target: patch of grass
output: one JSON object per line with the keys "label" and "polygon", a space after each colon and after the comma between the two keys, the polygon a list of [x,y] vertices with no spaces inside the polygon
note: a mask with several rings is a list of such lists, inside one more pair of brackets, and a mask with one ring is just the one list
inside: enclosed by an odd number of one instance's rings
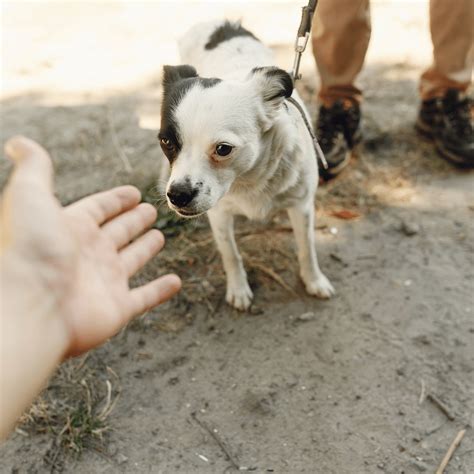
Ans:
{"label": "patch of grass", "polygon": [[179,235],[181,231],[191,224],[191,221],[185,219],[180,217],[175,213],[171,211],[163,205],[159,207],[159,214],[156,222],[154,227],[162,231],[166,237],[170,237]]}
{"label": "patch of grass", "polygon": [[106,367],[97,359],[86,356],[82,359],[71,361],[63,365],[47,387],[20,421],[19,428],[29,434],[44,434],[51,438],[51,447],[45,455],[44,462],[50,468],[52,472],[61,471],[67,458],[78,458],[87,449],[102,451],[109,429],[108,418],[118,398],[119,393],[117,376],[110,368]]}

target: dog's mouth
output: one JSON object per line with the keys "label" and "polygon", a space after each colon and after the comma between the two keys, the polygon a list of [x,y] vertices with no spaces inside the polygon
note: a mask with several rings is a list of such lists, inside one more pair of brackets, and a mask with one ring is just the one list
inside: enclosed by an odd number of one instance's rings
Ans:
{"label": "dog's mouth", "polygon": [[179,216],[187,218],[194,218],[199,216],[205,213],[206,212],[201,212],[191,211],[183,209],[173,208],[173,209]]}

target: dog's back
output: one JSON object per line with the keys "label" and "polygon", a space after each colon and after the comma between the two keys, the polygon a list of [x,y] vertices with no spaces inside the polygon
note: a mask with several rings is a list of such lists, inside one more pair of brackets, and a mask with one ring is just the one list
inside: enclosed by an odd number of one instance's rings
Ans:
{"label": "dog's back", "polygon": [[225,79],[244,79],[252,68],[274,65],[274,59],[271,50],[261,43],[252,33],[241,26],[239,22],[231,22],[226,19],[196,24],[179,40],[179,49],[182,63],[194,66],[203,77],[217,77]]}

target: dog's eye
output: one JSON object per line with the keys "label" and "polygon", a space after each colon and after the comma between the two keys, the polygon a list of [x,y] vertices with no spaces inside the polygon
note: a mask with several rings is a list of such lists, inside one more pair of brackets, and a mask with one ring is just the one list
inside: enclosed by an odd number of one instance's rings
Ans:
{"label": "dog's eye", "polygon": [[216,146],[216,154],[220,157],[225,157],[229,155],[232,152],[233,148],[231,145],[225,143],[221,143]]}
{"label": "dog's eye", "polygon": [[170,149],[174,148],[174,145],[172,143],[170,139],[163,137],[164,138],[160,138],[160,144],[165,147],[165,148]]}

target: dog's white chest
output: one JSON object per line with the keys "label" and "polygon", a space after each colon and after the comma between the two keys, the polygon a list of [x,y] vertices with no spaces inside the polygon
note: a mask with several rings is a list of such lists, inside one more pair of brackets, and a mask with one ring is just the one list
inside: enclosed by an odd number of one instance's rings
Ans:
{"label": "dog's white chest", "polygon": [[231,195],[224,197],[219,206],[226,212],[233,215],[241,215],[251,220],[265,220],[270,216],[283,209],[287,208],[288,200],[283,201],[274,196],[249,194],[248,196],[238,195]]}

